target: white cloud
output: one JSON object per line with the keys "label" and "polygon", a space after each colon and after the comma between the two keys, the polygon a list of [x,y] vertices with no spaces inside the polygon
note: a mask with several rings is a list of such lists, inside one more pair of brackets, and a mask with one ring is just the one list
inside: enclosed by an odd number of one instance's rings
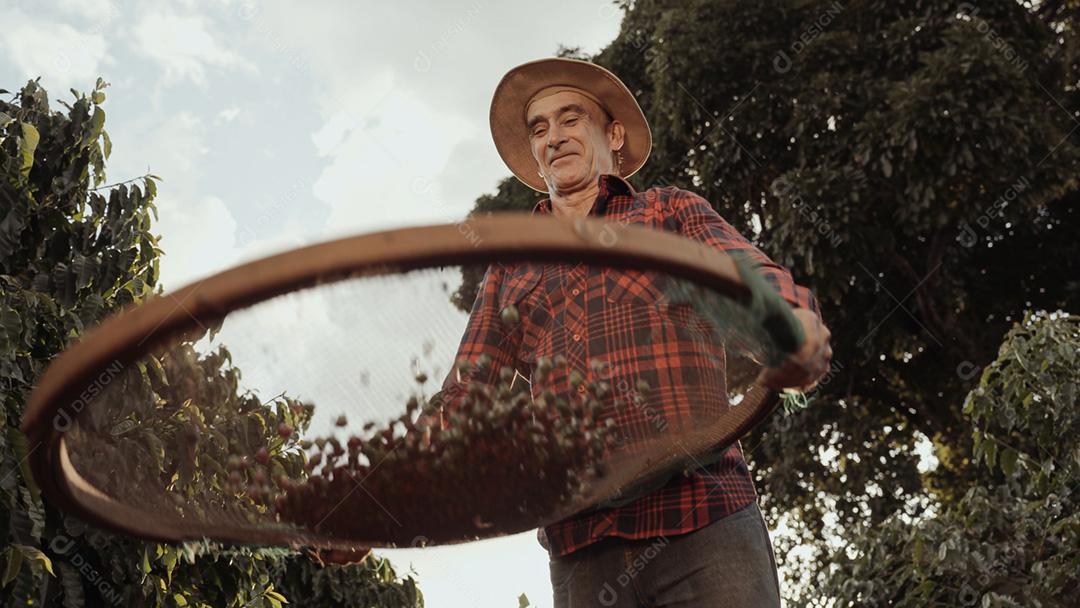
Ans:
{"label": "white cloud", "polygon": [[59,97],[71,99],[68,89],[73,88],[80,91],[89,92],[100,74],[102,65],[110,61],[104,36],[99,33],[84,33],[65,23],[59,23],[23,13],[17,9],[8,9],[5,14],[4,35],[0,37],[0,47],[2,53],[15,68],[19,79],[23,81],[41,76],[41,83],[54,98]]}
{"label": "white cloud", "polygon": [[442,205],[448,213],[459,212],[455,219],[460,219],[472,206],[476,198],[482,194],[495,192],[500,180],[506,176],[508,171],[503,163],[489,137],[481,132],[472,137],[461,140],[452,148],[446,165],[435,181]]}
{"label": "white cloud", "polygon": [[160,260],[162,283],[166,291],[173,291],[196,280],[226,269],[234,264],[238,256],[235,244],[236,222],[224,201],[214,196],[209,196],[191,200],[172,196],[162,193],[155,202],[159,213],[159,220],[154,226],[154,232],[162,236],[159,244],[166,254]]}
{"label": "white cloud", "polygon": [[[486,127],[486,116],[492,90],[507,69],[522,62],[554,54],[560,44],[583,47],[588,51],[597,51],[617,34],[622,12],[609,1],[552,0],[542,12],[531,11],[527,3],[480,0],[455,0],[444,2],[358,3],[339,0],[321,4],[322,10],[302,10],[285,3],[262,5],[246,32],[278,52],[280,61],[298,53],[320,81],[320,95],[335,99],[359,77],[365,79],[385,68],[394,71],[399,86],[417,93],[430,103],[455,112],[468,111],[479,127]],[[408,27],[385,26],[404,22]]]}
{"label": "white cloud", "polygon": [[130,176],[142,174],[148,165],[152,173],[162,176],[165,181],[159,189],[165,194],[187,198],[198,197],[200,182],[205,173],[202,159],[209,151],[205,142],[205,128],[203,118],[189,111],[183,111],[171,116],[154,117],[152,122],[118,129],[114,137],[115,143],[127,142],[124,146],[117,145],[116,152],[110,160],[110,168],[122,170],[120,174]]}
{"label": "white cloud", "polygon": [[100,30],[107,26],[120,12],[118,5],[111,0],[59,0],[57,7],[66,17],[74,16],[89,22],[91,29]]}
{"label": "white cloud", "polygon": [[206,72],[208,67],[221,68],[237,68],[257,70],[254,65],[233,51],[221,45],[216,37],[209,32],[205,18],[199,15],[181,15],[161,13],[144,15],[134,29],[136,49],[159,63],[165,70],[165,81],[170,84],[187,79],[200,86],[206,85]]}
{"label": "white cloud", "polygon": [[117,128],[109,125],[116,147],[109,163],[109,174],[128,178],[143,174],[149,166],[150,172],[163,177],[155,203],[158,209],[158,219],[151,231],[162,236],[160,244],[165,253],[161,259],[161,278],[167,292],[224,269],[239,259],[239,249],[236,242],[237,224],[231,211],[221,198],[208,194],[213,189],[205,185],[206,127],[203,117],[190,111],[183,111],[171,116],[153,117],[141,123],[126,123]]}
{"label": "white cloud", "polygon": [[226,108],[218,112],[217,117],[217,122],[230,122],[236,118],[240,113],[240,108],[236,107],[229,107],[231,108]]}
{"label": "white cloud", "polygon": [[[414,224],[454,221],[464,216],[478,195],[495,190],[498,180],[510,174],[489,139],[488,112],[492,90],[508,68],[531,59],[553,55],[560,43],[597,50],[617,33],[621,13],[602,1],[592,6],[558,0],[549,11],[531,17],[527,28],[520,4],[463,0],[422,6],[425,18],[405,28],[381,28],[380,24],[396,22],[404,7],[385,4],[363,6],[342,2],[322,11],[296,11],[285,5],[262,6],[245,34],[275,49],[275,62],[302,53],[319,94],[316,99],[325,121],[311,139],[328,163],[315,186],[315,196],[332,206],[326,229],[336,233]],[[567,21],[561,16],[568,9],[583,17]]]}
{"label": "white cloud", "polygon": [[[331,159],[314,186],[314,195],[329,204],[331,210],[326,229],[336,234],[433,221],[446,221],[446,209],[439,209],[431,197],[429,183],[443,170],[453,149],[452,143],[469,136],[469,125],[455,114],[442,111],[407,91],[391,86],[383,100],[368,111],[362,103],[346,106],[361,108],[355,112],[343,108],[331,116],[313,139],[321,154]],[[470,205],[465,204],[455,211],[462,216]]]}

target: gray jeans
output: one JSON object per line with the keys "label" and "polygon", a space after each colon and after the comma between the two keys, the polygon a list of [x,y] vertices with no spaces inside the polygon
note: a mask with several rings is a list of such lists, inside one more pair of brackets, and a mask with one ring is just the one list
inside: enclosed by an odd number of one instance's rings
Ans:
{"label": "gray jeans", "polygon": [[771,542],[761,512],[755,502],[692,533],[639,540],[609,537],[563,557],[550,558],[550,570],[555,608],[604,607],[685,607],[776,608],[780,606],[777,568]]}

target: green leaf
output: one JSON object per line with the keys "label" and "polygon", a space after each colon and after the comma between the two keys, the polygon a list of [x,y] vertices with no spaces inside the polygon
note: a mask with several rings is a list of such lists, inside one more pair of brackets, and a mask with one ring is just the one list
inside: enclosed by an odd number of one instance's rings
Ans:
{"label": "green leaf", "polygon": [[192,543],[184,543],[182,546],[182,550],[184,554],[185,558],[190,564],[194,564],[196,560],[196,556],[195,547]]}
{"label": "green leaf", "polygon": [[528,599],[526,594],[522,593],[518,598],[519,604],[519,608],[527,608],[531,605]]}
{"label": "green leaf", "polygon": [[34,155],[41,136],[33,125],[26,123],[21,123],[22,133],[19,147],[22,160],[19,171],[24,178],[28,177],[34,162]]}
{"label": "green leaf", "polygon": [[177,562],[179,552],[177,549],[169,547],[164,556],[164,562],[166,570],[166,579],[171,585],[171,578]]}
{"label": "green leaf", "polygon": [[5,571],[3,577],[0,581],[0,589],[6,586],[17,577],[22,565],[23,560],[23,556],[21,552],[17,550],[15,546],[10,546],[5,549],[4,554],[6,561]]}
{"label": "green leaf", "polygon": [[86,138],[86,144],[97,140],[101,135],[105,121],[105,113],[103,109],[96,106],[90,122],[90,130]]}
{"label": "green leaf", "polygon": [[169,384],[166,372],[157,356],[149,355],[145,360],[150,370],[154,372],[159,382],[164,386],[168,386]]}
{"label": "green leaf", "polygon": [[21,199],[18,204],[11,208],[6,215],[0,222],[0,259],[5,259],[19,247],[21,235],[28,222],[28,213],[27,206]]}
{"label": "green leaf", "polygon": [[6,113],[1,111],[0,112],[0,129],[6,128],[10,123],[14,122],[15,119]]}
{"label": "green leaf", "polygon": [[97,262],[94,258],[76,254],[72,267],[76,275],[76,289],[83,289],[89,286],[97,271]]}
{"label": "green leaf", "polygon": [[0,307],[0,336],[12,341],[16,341],[21,334],[23,329],[22,320],[19,314],[15,309],[5,306]]}
{"label": "green leaf", "polygon": [[40,505],[41,501],[40,494],[40,490],[34,479],[30,469],[29,458],[33,450],[29,445],[29,441],[25,436],[17,427],[8,427],[8,439],[12,446],[14,456],[17,460],[23,481],[29,491],[31,499],[35,505]]}
{"label": "green leaf", "polygon": [[24,558],[41,563],[51,576],[55,576],[51,560],[38,548],[26,545],[16,544],[18,545],[13,545],[17,550],[22,552]]}
{"label": "green leaf", "polygon": [[76,279],[75,275],[65,263],[59,263],[54,266],[52,273],[52,279],[54,287],[56,300],[64,309],[70,309],[75,305],[76,289]]}
{"label": "green leaf", "polygon": [[1014,449],[1010,448],[1006,448],[1001,452],[1000,459],[1000,467],[1007,477],[1012,477],[1016,470],[1016,465],[1020,454]]}

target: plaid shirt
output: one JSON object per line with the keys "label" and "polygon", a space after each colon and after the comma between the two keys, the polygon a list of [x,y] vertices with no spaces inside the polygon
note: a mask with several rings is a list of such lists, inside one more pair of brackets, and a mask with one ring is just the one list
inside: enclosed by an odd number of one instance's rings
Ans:
{"label": "plaid shirt", "polygon": [[[587,379],[578,389],[582,393],[589,382],[602,380],[624,391],[642,378],[651,385],[659,414],[651,408],[621,408],[616,415],[617,428],[641,436],[659,415],[675,421],[674,411],[698,400],[726,400],[723,347],[707,337],[709,329],[685,318],[681,324],[656,313],[657,307],[633,305],[653,303],[662,291],[657,273],[579,264],[497,263],[487,268],[455,360],[475,362],[484,353],[494,361],[483,378],[477,370],[469,380],[494,384],[499,369],[509,365],[531,380],[538,358],[565,355],[568,365],[551,371],[543,386],[558,394],[571,394],[566,369],[578,369]],[[758,497],[738,442],[717,461],[684,476],[679,474],[663,487],[628,504],[581,513],[537,531],[539,541],[554,556],[566,555],[609,535],[638,539],[692,532],[745,506]],[[758,264],[757,270],[790,304],[818,312],[818,303],[809,290],[794,283],[789,272],[769,259],[721,217],[703,197],[672,186],[637,192],[624,180],[611,174],[599,178],[600,194],[588,215],[679,233],[727,252],[741,251]],[[508,304],[517,307],[521,321],[510,329],[501,323],[500,313]],[[452,370],[442,385],[445,393],[465,384]],[[551,214],[550,198],[537,203],[532,214]],[[590,365],[594,360],[604,362],[599,368]]]}

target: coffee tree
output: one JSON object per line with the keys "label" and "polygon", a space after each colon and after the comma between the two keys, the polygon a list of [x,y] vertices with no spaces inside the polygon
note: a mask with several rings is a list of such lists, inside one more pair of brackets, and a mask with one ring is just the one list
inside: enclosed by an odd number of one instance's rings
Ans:
{"label": "coffee tree", "polygon": [[835,605],[954,606],[1063,606],[1080,595],[1080,450],[1080,410],[1076,407],[1080,375],[1080,316],[1029,314],[1008,333],[995,361],[984,369],[978,386],[968,394],[963,410],[971,425],[972,450],[977,467],[975,483],[958,500],[914,518],[894,514],[878,526],[858,526],[850,541],[830,555],[831,565],[817,576],[822,596],[841,600]]}
{"label": "coffee tree", "polygon": [[[109,314],[152,295],[158,282],[161,249],[152,231],[158,178],[149,174],[121,184],[105,185],[105,167],[112,145],[104,128],[105,81],[99,80],[89,96],[73,91],[74,103],[61,102],[68,112],[50,111],[46,91],[34,80],[0,105],[0,431],[0,599],[6,606],[282,606],[417,606],[423,602],[412,578],[400,578],[387,561],[373,556],[360,565],[324,565],[294,551],[223,546],[207,542],[176,545],[143,542],[93,528],[44,502],[28,470],[27,457],[34,448],[17,429],[29,392],[49,361],[91,326]],[[139,362],[131,375],[157,392],[172,408],[167,425],[153,412],[123,412],[128,417],[107,421],[118,429],[117,440],[152,463],[157,475],[176,476],[178,491],[190,496],[220,490],[228,472],[224,454],[266,446],[282,469],[296,469],[300,458],[279,428],[283,424],[303,430],[311,411],[283,394],[267,404],[237,391],[239,375],[225,351],[197,354],[189,344]],[[190,379],[199,377],[198,398],[186,404],[179,396]],[[163,445],[180,445],[189,438],[199,442],[199,453],[164,451]],[[212,426],[218,434],[199,435]]]}

